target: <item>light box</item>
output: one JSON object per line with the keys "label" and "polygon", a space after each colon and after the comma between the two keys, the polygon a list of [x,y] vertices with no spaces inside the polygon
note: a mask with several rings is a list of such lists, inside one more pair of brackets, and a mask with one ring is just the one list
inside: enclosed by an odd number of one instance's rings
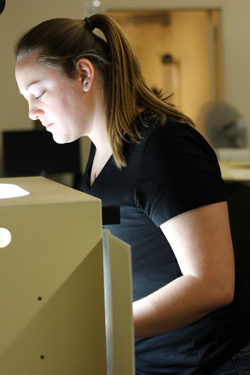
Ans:
{"label": "light box", "polygon": [[3,185],[15,186],[26,194],[0,200],[0,374],[9,375],[53,375],[57,374],[64,375],[133,375],[134,371],[131,266],[130,247],[102,229],[101,201],[85,194],[42,177],[0,178],[0,195]]}

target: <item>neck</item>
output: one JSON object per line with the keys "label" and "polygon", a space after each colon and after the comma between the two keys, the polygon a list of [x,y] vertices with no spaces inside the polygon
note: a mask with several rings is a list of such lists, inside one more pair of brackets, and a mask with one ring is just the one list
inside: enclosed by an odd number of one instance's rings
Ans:
{"label": "neck", "polygon": [[96,152],[93,161],[91,171],[90,180],[90,184],[91,186],[100,173],[112,154],[112,151],[110,146],[107,140],[106,141],[106,142],[101,144],[98,148],[96,146]]}

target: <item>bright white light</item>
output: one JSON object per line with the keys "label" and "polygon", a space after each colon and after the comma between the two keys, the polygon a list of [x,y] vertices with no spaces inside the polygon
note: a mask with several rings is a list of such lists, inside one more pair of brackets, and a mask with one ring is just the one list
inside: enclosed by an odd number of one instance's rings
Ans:
{"label": "bright white light", "polygon": [[24,196],[31,194],[29,192],[23,189],[16,185],[12,184],[8,184],[0,183],[0,199],[13,198]]}
{"label": "bright white light", "polygon": [[97,8],[101,6],[101,2],[99,0],[95,0],[93,2],[92,0],[92,4],[95,5],[93,6]]}
{"label": "bright white light", "polygon": [[4,248],[4,247],[8,246],[11,241],[11,234],[9,230],[5,228],[0,228],[0,248]]}

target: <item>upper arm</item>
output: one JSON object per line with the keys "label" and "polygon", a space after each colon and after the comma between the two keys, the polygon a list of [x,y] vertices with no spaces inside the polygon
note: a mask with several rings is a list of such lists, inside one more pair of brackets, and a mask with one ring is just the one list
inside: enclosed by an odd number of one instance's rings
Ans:
{"label": "upper arm", "polygon": [[234,291],[234,256],[229,222],[227,205],[226,201],[208,205],[185,212],[167,221],[160,226],[174,252],[183,275],[192,275],[204,281],[217,289],[232,295]]}

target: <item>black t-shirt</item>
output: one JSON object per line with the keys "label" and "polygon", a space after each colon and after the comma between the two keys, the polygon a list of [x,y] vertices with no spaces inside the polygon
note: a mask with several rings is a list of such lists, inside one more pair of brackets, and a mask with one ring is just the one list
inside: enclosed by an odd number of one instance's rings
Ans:
{"label": "black t-shirt", "polygon": [[[115,166],[112,156],[108,161],[92,186],[89,185],[90,171],[96,148],[92,145],[86,171],[80,184],[79,190],[102,199],[103,205],[120,205],[121,221],[120,225],[111,225],[107,226],[111,233],[131,245],[132,253],[133,290],[135,301],[153,292],[182,275],[174,254],[159,226],[172,217],[195,208],[226,200],[226,193],[215,153],[201,135],[192,126],[168,119],[165,125],[161,125],[160,119],[146,109],[137,120],[142,131],[140,143],[124,143],[124,149],[127,159],[127,167],[120,170]],[[250,288],[237,276],[235,297],[232,304],[212,313],[191,325],[173,332],[143,339],[136,340],[135,345],[137,374],[148,375],[161,374],[170,375],[209,374],[242,348],[250,339]]]}

